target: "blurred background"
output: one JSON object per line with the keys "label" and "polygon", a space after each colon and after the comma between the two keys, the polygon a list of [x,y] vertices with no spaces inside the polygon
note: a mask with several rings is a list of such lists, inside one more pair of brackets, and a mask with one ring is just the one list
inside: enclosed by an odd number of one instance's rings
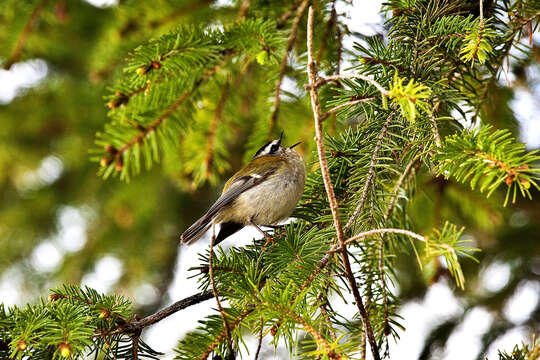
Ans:
{"label": "blurred background", "polygon": [[[240,2],[183,0],[124,1],[108,0],[51,0],[25,1],[3,0],[0,6],[0,131],[0,301],[8,305],[21,305],[47,296],[49,288],[65,283],[87,285],[103,292],[116,292],[131,299],[142,316],[197,291],[195,280],[187,278],[188,268],[198,264],[198,255],[208,244],[201,242],[188,249],[179,247],[179,235],[214,199],[220,187],[207,185],[197,189],[185,185],[190,179],[157,166],[126,184],[116,179],[104,181],[96,175],[98,165],[89,161],[88,150],[92,147],[96,133],[107,123],[106,89],[121,68],[127,53],[141,43],[185,23],[220,24],[220,18],[235,14]],[[444,219],[467,226],[467,236],[483,251],[477,255],[480,262],[463,261],[467,283],[465,291],[458,290],[444,275],[445,268],[421,272],[414,259],[400,258],[395,281],[395,292],[402,301],[401,315],[406,329],[392,347],[391,359],[457,359],[496,358],[496,349],[510,349],[540,329],[540,196],[502,209],[500,198],[486,199],[457,184],[425,176],[421,181],[422,194],[411,206],[418,215],[413,221],[421,231]],[[506,75],[493,85],[492,97],[486,100],[484,111],[489,123],[508,128],[531,149],[540,148],[540,33],[533,36],[534,49],[530,54],[514,53],[524,61],[508,63]],[[336,9],[349,28],[343,42],[348,50],[368,36],[385,36],[380,1],[336,1]],[[149,344],[168,355],[178,339],[215,305],[209,302],[180,313],[146,330],[145,336]],[[283,86],[283,103],[293,108],[301,85],[286,77]],[[233,168],[242,161],[242,142],[237,140],[237,157],[230,160]],[[245,244],[258,234],[247,229],[239,236]],[[241,245],[239,241],[227,241],[224,246]],[[266,358],[279,358],[279,354],[267,353]],[[343,313],[354,312],[354,308],[343,307]],[[307,146],[304,150],[309,163],[310,153]]]}

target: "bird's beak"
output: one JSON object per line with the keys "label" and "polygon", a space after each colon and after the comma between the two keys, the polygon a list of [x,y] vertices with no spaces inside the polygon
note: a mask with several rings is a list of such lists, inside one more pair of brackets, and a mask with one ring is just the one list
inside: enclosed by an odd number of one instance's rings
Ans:
{"label": "bird's beak", "polygon": [[284,132],[285,131],[282,131],[279,138],[278,143],[278,145],[281,145],[282,139]]}
{"label": "bird's beak", "polygon": [[303,142],[299,142],[289,147],[289,149],[291,149],[302,143]]}

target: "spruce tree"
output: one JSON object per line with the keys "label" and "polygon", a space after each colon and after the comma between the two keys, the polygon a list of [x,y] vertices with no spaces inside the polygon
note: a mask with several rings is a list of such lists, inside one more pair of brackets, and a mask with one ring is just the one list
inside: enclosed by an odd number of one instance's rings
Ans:
{"label": "spruce tree", "polygon": [[[108,111],[106,124],[97,133],[89,154],[99,175],[122,189],[160,163],[160,174],[170,176],[183,191],[204,191],[217,186],[261,145],[284,130],[287,139],[301,140],[309,173],[302,199],[293,215],[293,221],[271,233],[274,243],[267,247],[263,238],[246,247],[212,248],[200,255],[200,266],[191,271],[199,280],[200,292],[141,319],[124,296],[102,294],[90,288],[67,284],[52,290],[49,296],[24,307],[0,307],[0,357],[19,359],[38,358],[159,359],[160,353],[140,339],[144,329],[168,316],[203,301],[217,301],[217,311],[201,319],[201,325],[186,335],[175,348],[177,359],[232,359],[244,353],[244,339],[252,335],[260,340],[256,353],[247,356],[258,358],[263,337],[273,338],[273,344],[285,344],[292,357],[327,359],[364,358],[392,358],[388,343],[405,327],[397,313],[400,301],[391,285],[399,279],[400,262],[412,263],[428,282],[445,275],[461,290],[468,286],[465,269],[482,256],[464,234],[472,220],[462,219],[482,212],[483,204],[500,208],[531,199],[540,189],[540,156],[517,141],[510,126],[494,121],[492,106],[496,106],[507,64],[516,48],[525,55],[512,61],[523,66],[535,61],[532,35],[540,23],[540,3],[534,0],[498,1],[393,0],[384,4],[385,32],[379,36],[367,37],[350,33],[334,1],[236,1],[221,8],[209,1],[160,1],[158,10],[128,2],[119,4],[116,16],[122,23],[110,22],[103,31],[117,34],[120,41],[111,45],[111,35],[96,43],[93,79],[108,78],[103,94]],[[2,14],[13,25],[22,22],[2,65],[7,68],[26,58],[25,45],[38,16],[51,23],[48,1],[36,1],[32,6],[9,0]],[[426,214],[424,183],[453,187],[465,194],[459,205],[447,204]],[[518,346],[511,355],[500,353],[500,359],[537,359],[540,345]],[[353,303],[358,313],[352,318],[343,317],[332,304],[338,297]],[[343,37],[357,35],[353,50],[344,48]],[[9,7],[26,9],[26,17],[6,11]],[[284,91],[283,81],[294,82],[295,92]],[[177,19],[187,14],[194,20],[177,25]],[[133,34],[150,31],[146,41]],[[343,69],[345,58],[352,62],[351,68]],[[28,55],[40,54],[36,45]]]}

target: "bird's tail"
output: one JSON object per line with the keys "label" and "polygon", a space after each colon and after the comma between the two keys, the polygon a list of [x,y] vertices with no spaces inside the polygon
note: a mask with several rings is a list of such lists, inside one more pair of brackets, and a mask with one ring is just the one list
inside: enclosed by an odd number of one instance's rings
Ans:
{"label": "bird's tail", "polygon": [[182,243],[187,243],[189,246],[201,238],[211,226],[213,218],[207,214],[206,214],[198,220],[186,230],[184,232],[181,236]]}

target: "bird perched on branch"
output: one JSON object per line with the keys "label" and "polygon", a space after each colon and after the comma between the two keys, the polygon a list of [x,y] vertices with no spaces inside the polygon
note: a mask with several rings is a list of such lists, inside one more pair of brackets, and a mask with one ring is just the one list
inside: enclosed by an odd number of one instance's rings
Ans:
{"label": "bird perched on branch", "polygon": [[302,195],[305,182],[305,167],[301,156],[294,148],[298,143],[288,147],[281,147],[283,131],[279,138],[267,143],[257,151],[250,162],[243,168],[232,176],[225,185],[222,194],[203,216],[187,229],[181,236],[181,242],[191,244],[197,241],[214,224],[221,224],[221,228],[214,242],[214,246],[249,224],[256,228],[265,236],[267,243],[271,240],[259,226],[271,226],[289,217]]}

